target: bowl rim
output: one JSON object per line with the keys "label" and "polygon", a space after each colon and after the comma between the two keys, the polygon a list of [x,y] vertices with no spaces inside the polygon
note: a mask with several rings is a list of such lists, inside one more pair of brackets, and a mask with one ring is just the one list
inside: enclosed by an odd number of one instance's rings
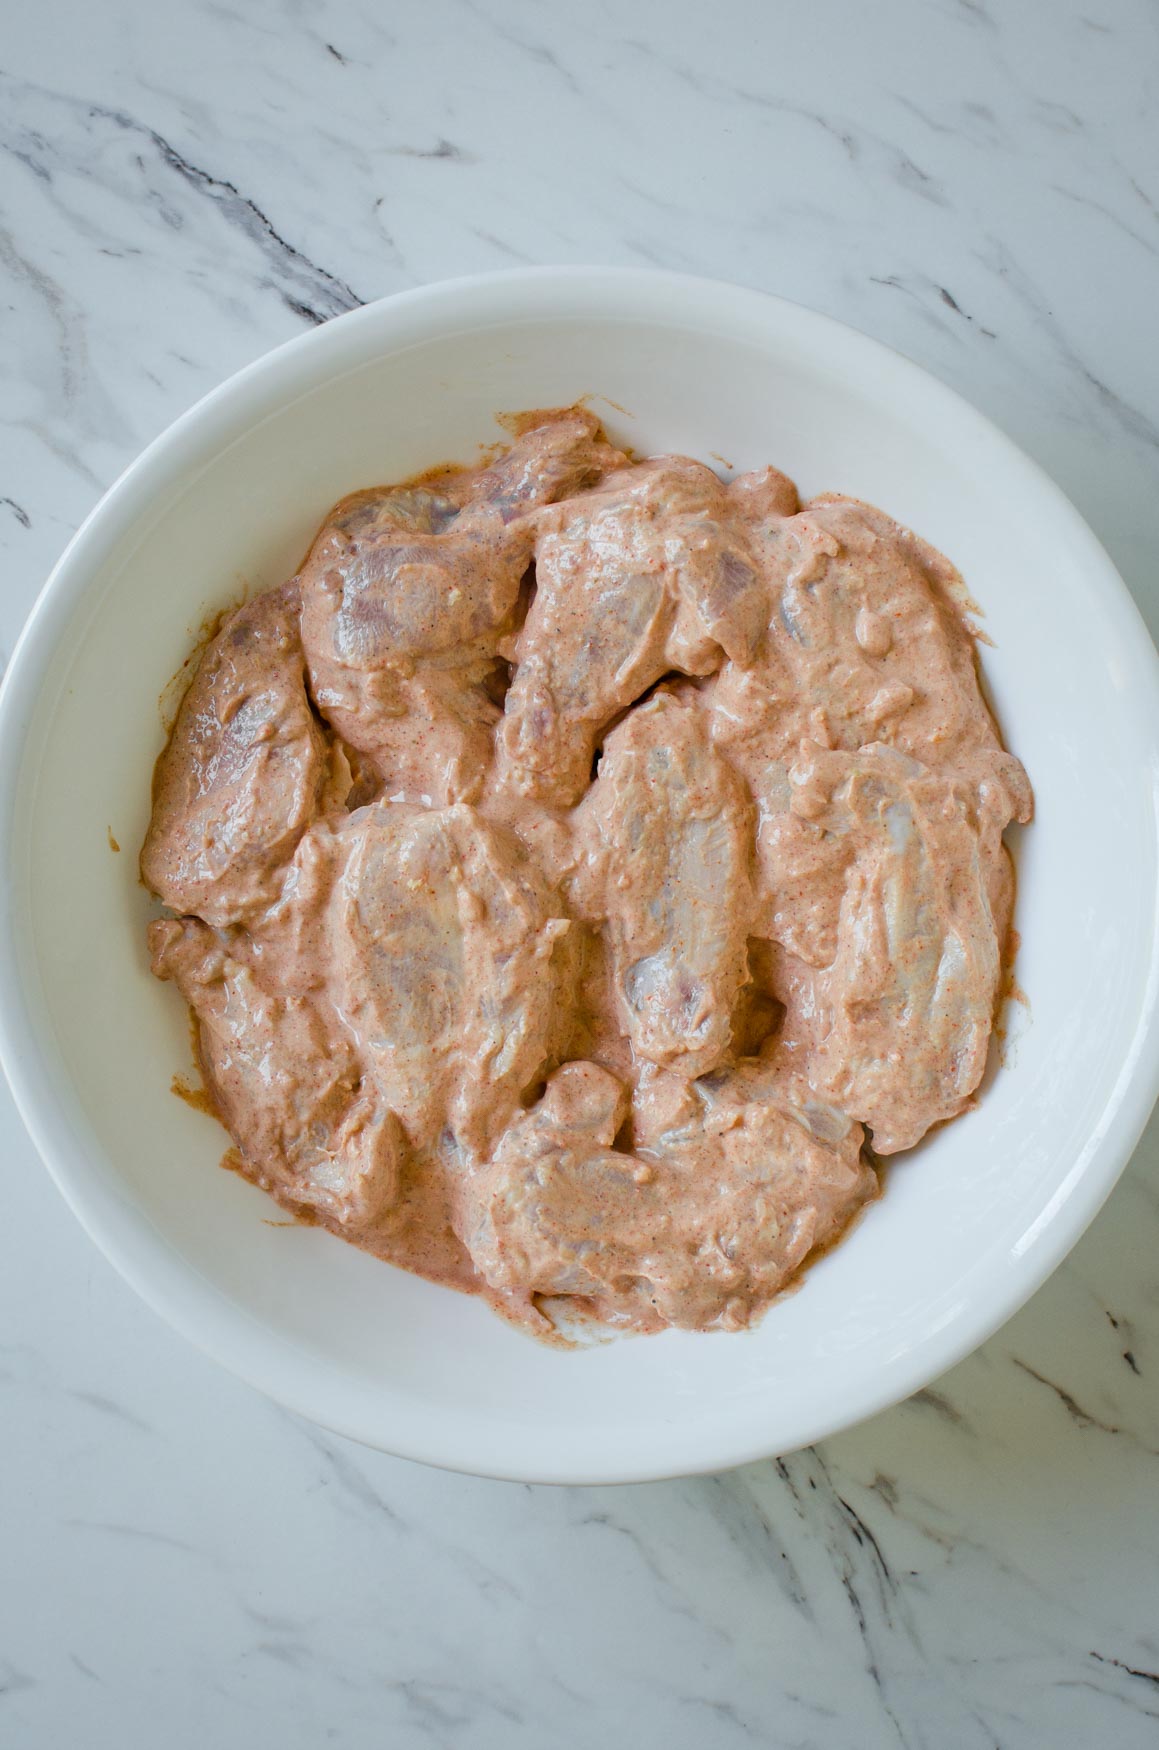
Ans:
{"label": "bowl rim", "polygon": [[[423,312],[436,339],[452,317],[469,327],[564,316],[579,297],[594,320],[622,320],[650,308],[652,321],[767,321],[825,343],[838,356],[850,349],[986,445],[1049,512],[1094,581],[1128,673],[1125,684],[1138,719],[1141,768],[1148,775],[1153,829],[1159,817],[1159,658],[1138,607],[1106,552],[1061,488],[995,424],[955,391],[896,350],[833,318],[773,294],[715,279],[648,268],[552,266],[462,276],[391,294],[286,341],[227,378],[156,436],[105,492],[78,528],[46,580],[20,633],[0,689],[0,1056],[20,1116],[52,1179],[92,1239],[138,1295],[195,1346],[287,1408],[363,1444],[450,1470],[511,1480],[590,1484],[646,1480],[716,1471],[805,1446],[849,1428],[910,1396],[971,1353],[1024,1305],[1064,1258],[1099,1211],[1134,1151],[1159,1091],[1159,904],[1153,910],[1147,981],[1135,1031],[1107,1104],[1063,1183],[1030,1231],[1001,1290],[968,1307],[833,1412],[802,1420],[786,1440],[754,1429],[747,1439],[710,1435],[664,1456],[662,1428],[636,1456],[609,1454],[599,1463],[540,1453],[529,1466],[511,1455],[515,1434],[470,1440],[438,1426],[423,1408],[389,1440],[320,1386],[320,1376],[291,1345],[214,1289],[121,1191],[99,1181],[53,1098],[53,1079],[35,1045],[34,1007],[20,948],[14,827],[35,702],[66,629],[96,573],[183,468],[182,451],[204,447],[215,428],[228,428],[271,388],[284,405],[295,369],[351,351],[362,328],[382,336]],[[261,415],[252,407],[243,424],[257,424]]]}

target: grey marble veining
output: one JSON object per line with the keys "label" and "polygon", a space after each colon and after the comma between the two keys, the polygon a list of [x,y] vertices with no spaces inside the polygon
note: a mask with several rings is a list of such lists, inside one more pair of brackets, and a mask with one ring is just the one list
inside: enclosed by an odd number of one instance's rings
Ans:
{"label": "grey marble veining", "polygon": [[[1159,627],[1159,157],[1156,153],[1157,13],[1146,1],[981,0],[707,8],[658,0],[557,9],[522,0],[432,0],[423,8],[349,0],[113,0],[99,8],[48,0],[8,12],[0,44],[0,653],[6,658],[42,578],[100,491],[155,433],[226,374],[307,325],[427,278],[520,262],[653,262],[759,284],[842,317],[897,346],[966,392],[1054,473],[1111,550],[1154,628]],[[360,1450],[291,1419],[197,1357],[148,1314],[97,1255],[52,1190],[4,1097],[0,1305],[0,1742],[19,1747],[449,1746],[456,1750],[591,1746],[977,1750],[1159,1743],[1159,1125],[1154,1122],[1115,1196],[1065,1266],[1003,1333],[926,1393],[819,1449],[714,1478],[627,1489],[551,1491],[452,1478]]]}

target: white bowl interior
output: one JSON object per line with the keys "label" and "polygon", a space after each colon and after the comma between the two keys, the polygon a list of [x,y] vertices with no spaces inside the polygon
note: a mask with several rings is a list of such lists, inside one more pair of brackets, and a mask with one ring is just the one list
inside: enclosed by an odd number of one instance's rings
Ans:
{"label": "white bowl interior", "polygon": [[[531,1477],[623,1478],[724,1464],[814,1438],[905,1393],[957,1358],[1023,1300],[1095,1211],[1146,1115],[1147,1094],[1130,1096],[1153,1004],[1156,871],[1154,655],[1107,560],[1053,486],[961,402],[903,361],[844,329],[769,299],[679,282],[593,274],[445,289],[364,311],[264,361],[181,422],[117,489],[66,557],[20,661],[40,668],[35,697],[21,701],[22,748],[8,871],[24,996],[8,998],[8,1049],[22,1106],[67,1195],[124,1272],[195,1340],[296,1408],[384,1448],[480,1471]],[[742,468],[773,460],[808,493],[837,488],[879,504],[951,555],[986,614],[985,674],[1009,744],[1030,768],[1039,814],[1019,845],[1019,981],[1030,996],[1028,1020],[977,1110],[890,1168],[885,1196],[752,1334],[631,1339],[560,1354],[508,1328],[483,1306],[376,1262],[321,1232],[285,1225],[264,1196],[218,1166],[225,1133],[172,1096],[171,1079],[192,1069],[184,1007],[148,973],[143,928],[155,909],[137,882],[136,855],[147,821],[151,767],[163,738],[158,698],[208,613],[289,575],[325,509],[342,493],[457,457],[499,438],[494,411],[563,403],[590,394],[616,439],[640,452],[675,449]]]}

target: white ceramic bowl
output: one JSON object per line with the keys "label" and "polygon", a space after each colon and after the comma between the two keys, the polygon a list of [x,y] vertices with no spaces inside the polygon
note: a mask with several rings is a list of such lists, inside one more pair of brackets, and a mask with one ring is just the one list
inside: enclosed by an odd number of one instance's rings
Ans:
{"label": "white ceramic bowl", "polygon": [[[727,1466],[825,1437],[919,1388],[982,1341],[1041,1284],[1090,1221],[1128,1158],[1157,1093],[1156,935],[1159,690],[1155,652],[1126,590],[1085,524],[1048,479],[966,403],[904,359],[827,318],[752,291],[657,273],[559,268],[438,284],[361,310],[281,347],[211,394],[152,445],[103,499],[58,564],[23,635],[0,700],[0,830],[3,846],[0,1024],[5,1065],[24,1118],[55,1180],[90,1233],[142,1296],[201,1348],[302,1414],[388,1451],[483,1474],[547,1481],[637,1479]],[[506,1327],[482,1305],[383,1265],[317,1230],[271,1225],[275,1206],[219,1164],[225,1135],[169,1092],[172,1075],[191,1068],[186,1018],[175,992],[149,977],[143,931],[153,908],[137,882],[136,853],[147,823],[151,767],[163,737],[157,696],[186,656],[203,615],[289,574],[326,507],[350,489],[399,477],[498,439],[494,411],[566,403],[590,393],[618,439],[640,452],[675,449],[745,467],[773,460],[808,493],[834,488],[880,504],[954,558],[986,613],[985,670],[1008,741],[1033,775],[1039,816],[1019,845],[1019,976],[1032,1005],[1010,1065],[993,1076],[980,1107],[891,1168],[885,1196],[752,1334],[669,1334],[559,1354]]]}

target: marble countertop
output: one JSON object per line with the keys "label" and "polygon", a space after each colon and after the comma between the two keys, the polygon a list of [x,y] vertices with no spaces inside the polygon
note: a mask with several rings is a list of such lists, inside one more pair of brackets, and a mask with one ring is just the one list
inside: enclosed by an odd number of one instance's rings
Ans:
{"label": "marble countertop", "polygon": [[[1144,0],[819,0],[797,7],[637,0],[564,8],[517,0],[316,0],[42,0],[7,13],[0,51],[0,643],[6,656],[49,566],[100,493],[141,447],[205,390],[274,344],[356,304],[433,278],[520,262],[659,263],[763,286],[845,319],[906,352],[972,398],[1054,474],[1108,546],[1154,629],[1159,622],[1159,157],[1156,153],[1156,10]],[[580,1750],[602,1742],[681,1750],[1150,1746],[1159,1742],[1159,1133],[1154,1123],[1110,1203],[1064,1267],[997,1337],[928,1392],[823,1447],[712,1479],[602,1490],[526,1488],[447,1476],[351,1447],[285,1414],[193,1353],[136,1300],[88,1242],[48,1181],[4,1095],[0,1303],[0,1741],[16,1750],[365,1746]]]}

